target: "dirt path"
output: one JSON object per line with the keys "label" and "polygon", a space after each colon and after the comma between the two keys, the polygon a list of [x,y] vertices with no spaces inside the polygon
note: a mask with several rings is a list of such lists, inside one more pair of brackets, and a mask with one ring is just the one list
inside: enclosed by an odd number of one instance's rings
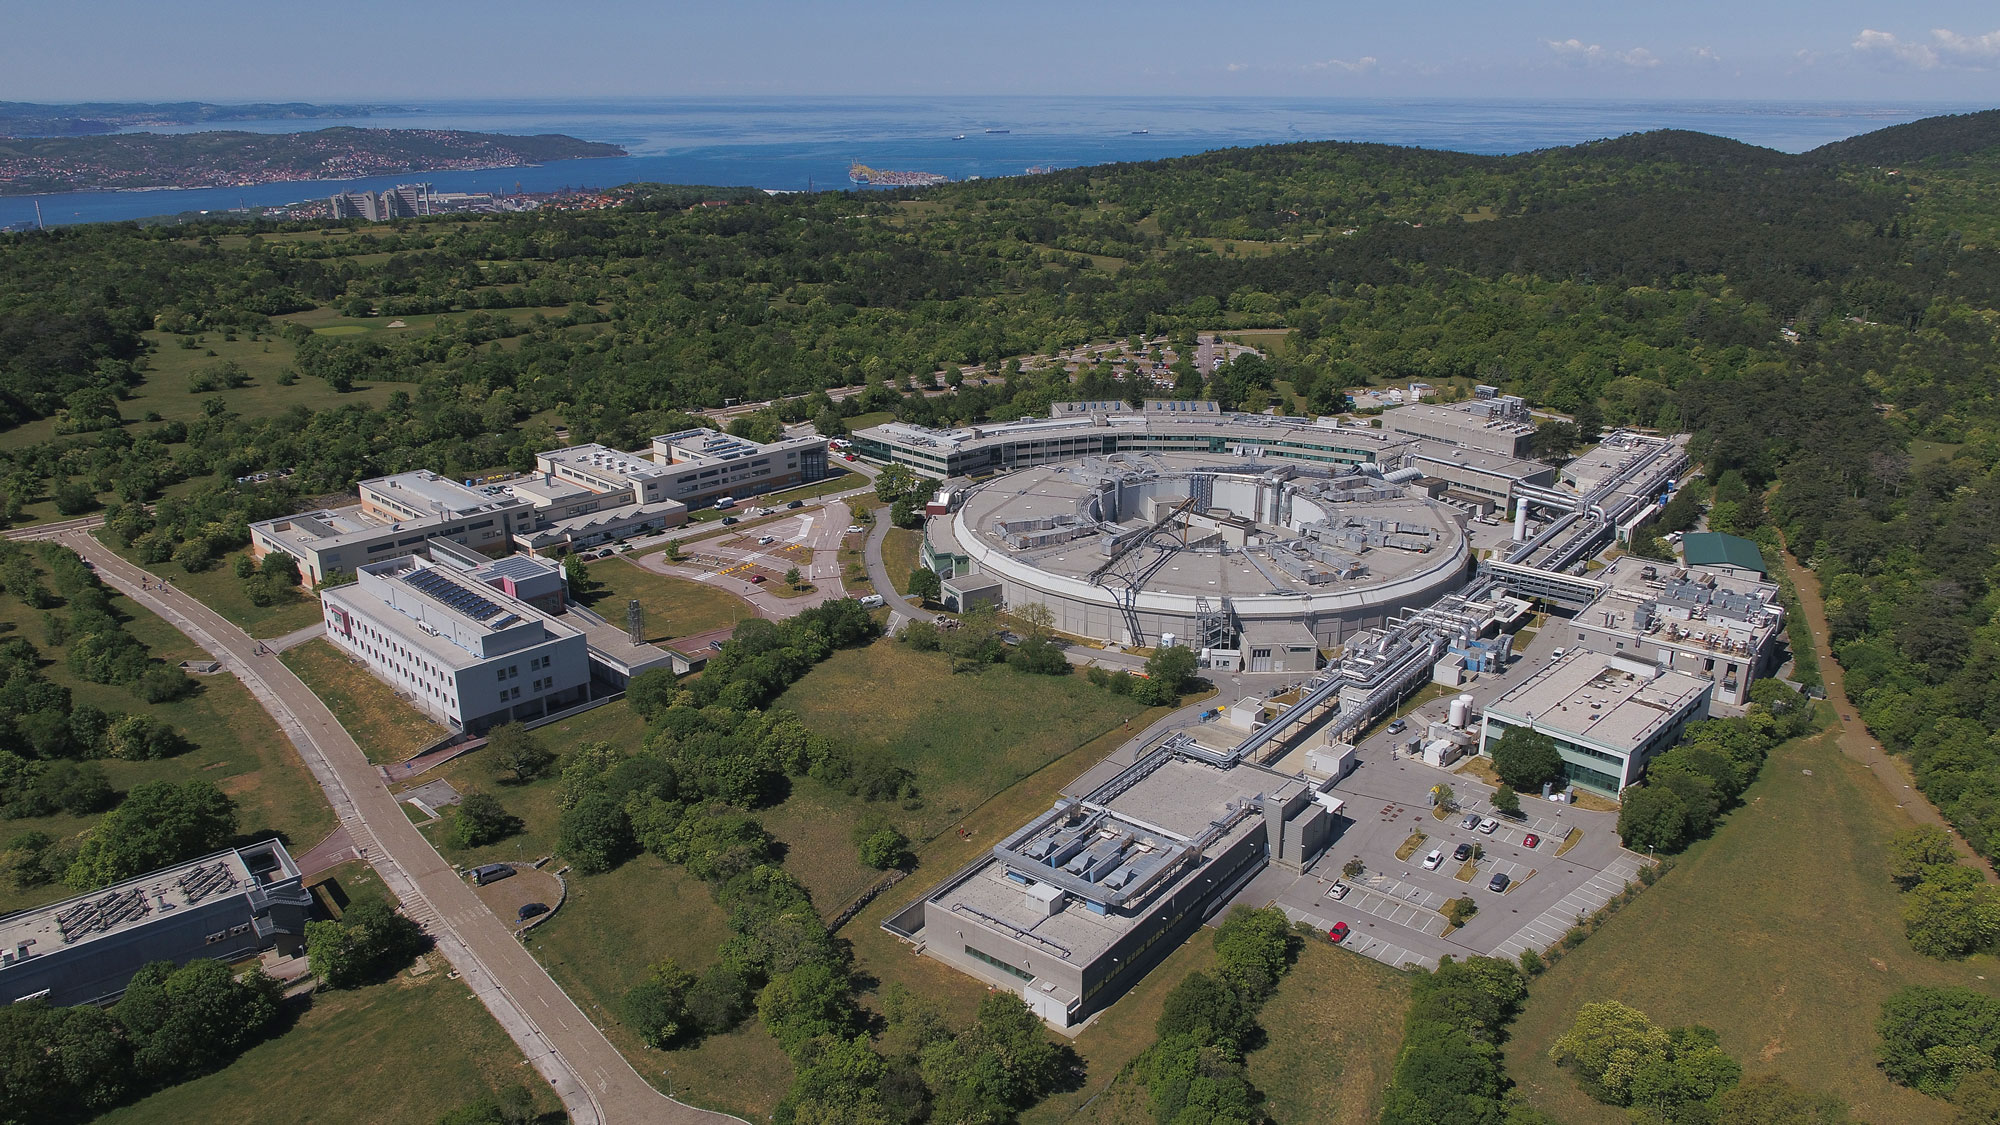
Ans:
{"label": "dirt path", "polygon": [[1831,654],[1824,606],[1816,575],[1782,548],[1779,554],[1795,588],[1813,640],[1828,701],[1839,717],[1837,744],[1844,754],[1866,765],[1915,823],[1942,826],[1950,835],[1955,848],[1970,865],[1981,872],[1989,883],[2000,883],[1992,865],[1979,856],[1917,787],[1908,760],[1886,752],[1857,714],[1844,689],[1844,671]]}

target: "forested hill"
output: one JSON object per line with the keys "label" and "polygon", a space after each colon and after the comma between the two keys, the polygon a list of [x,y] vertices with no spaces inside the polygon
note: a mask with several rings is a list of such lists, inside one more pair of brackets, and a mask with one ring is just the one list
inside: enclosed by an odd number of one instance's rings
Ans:
{"label": "forested hill", "polygon": [[2000,109],[1967,114],[1938,116],[1871,132],[1820,147],[1808,153],[1807,157],[1848,165],[1875,165],[1915,163],[1927,160],[1973,156],[2000,147]]}
{"label": "forested hill", "polygon": [[626,153],[616,146],[554,134],[523,136],[427,129],[396,130],[337,127],[308,132],[274,134],[226,131],[173,134],[133,133],[86,137],[0,138],[0,195],[114,188],[126,189],[340,179],[397,172],[517,166],[553,160],[620,156]]}

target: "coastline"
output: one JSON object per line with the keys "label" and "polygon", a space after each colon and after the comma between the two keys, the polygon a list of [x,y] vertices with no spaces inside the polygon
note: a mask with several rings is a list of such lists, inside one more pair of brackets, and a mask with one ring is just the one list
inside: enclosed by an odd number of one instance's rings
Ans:
{"label": "coastline", "polygon": [[[230,191],[290,184],[351,185],[361,179],[429,174],[443,172],[470,173],[544,168],[547,162],[483,164],[373,171],[363,175],[335,179],[293,178],[277,178],[237,184],[161,185],[137,187],[117,187],[85,186],[56,191],[46,190],[13,191],[5,184],[0,184],[0,198],[61,198],[66,196],[105,193],[128,195],[158,192]],[[566,157],[566,161],[631,159],[630,153],[591,157]]]}

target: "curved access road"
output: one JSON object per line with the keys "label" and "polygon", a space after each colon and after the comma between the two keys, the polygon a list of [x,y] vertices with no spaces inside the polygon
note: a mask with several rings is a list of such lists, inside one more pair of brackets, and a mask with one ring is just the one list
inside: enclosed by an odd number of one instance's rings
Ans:
{"label": "curved access road", "polygon": [[102,579],[176,627],[239,678],[287,734],[327,796],[359,855],[371,864],[470,987],[560,1097],[572,1121],[582,1125],[665,1122],[674,1125],[723,1125],[740,1119],[676,1102],[647,1083],[406,818],[378,771],[318,697],[276,657],[239,628],[178,589],[163,588],[158,579],[95,542],[81,529],[48,535],[89,558]]}

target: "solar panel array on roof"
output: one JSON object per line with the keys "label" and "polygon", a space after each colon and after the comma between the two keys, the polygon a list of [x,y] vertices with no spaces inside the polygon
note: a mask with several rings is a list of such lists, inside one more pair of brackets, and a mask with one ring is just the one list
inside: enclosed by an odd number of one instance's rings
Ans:
{"label": "solar panel array on roof", "polygon": [[487,573],[497,576],[518,579],[538,576],[554,568],[538,559],[522,555],[513,555],[490,562],[483,567]]}
{"label": "solar panel array on roof", "polygon": [[456,611],[476,621],[484,622],[502,613],[501,606],[484,596],[451,580],[433,568],[418,568],[402,576],[403,581]]}

